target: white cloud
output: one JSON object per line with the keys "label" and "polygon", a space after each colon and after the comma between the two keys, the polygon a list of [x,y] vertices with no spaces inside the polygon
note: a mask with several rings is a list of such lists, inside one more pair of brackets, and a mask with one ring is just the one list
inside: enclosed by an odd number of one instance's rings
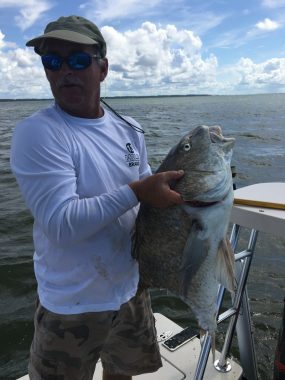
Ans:
{"label": "white cloud", "polygon": [[5,36],[1,31],[0,29],[0,51],[5,45],[5,41],[4,40]]}
{"label": "white cloud", "polygon": [[143,11],[144,15],[147,11],[152,9],[159,5],[163,0],[149,0],[146,2],[139,0],[116,0],[115,2],[112,0],[92,0],[81,5],[80,8],[86,13],[86,17],[97,20],[96,22],[100,23],[116,19],[129,18],[142,13]]}
{"label": "white cloud", "polygon": [[[120,32],[113,28],[106,26],[102,28],[102,32],[107,41],[110,69],[106,85],[110,92],[106,95],[120,95],[125,94],[129,95],[148,94],[165,94],[197,92],[207,92],[215,82],[218,63],[216,57],[212,55],[205,58],[201,57],[202,40],[191,31],[184,29],[178,29],[173,25],[169,25],[163,28],[149,22],[145,22],[137,29]],[[51,97],[49,86],[47,82],[38,56],[30,49],[18,49],[9,50],[2,54],[0,49],[0,82],[6,84],[5,88],[0,88],[0,97]],[[5,44],[5,37],[1,35],[1,43]]]}
{"label": "white cloud", "polygon": [[150,22],[145,22],[137,30],[129,30],[125,32],[119,32],[112,27],[106,26],[102,28],[102,32],[107,42],[110,67],[110,71],[108,81],[108,87],[116,91],[128,91],[136,94],[138,90],[151,92],[160,88],[160,91],[166,91],[169,93],[180,90],[183,87],[185,92],[193,92],[193,86],[195,86],[195,90],[199,92],[199,86],[203,87],[214,80],[217,66],[217,61],[215,57],[211,56],[203,60],[201,54],[202,40],[191,31],[183,29],[179,30],[173,25],[168,25],[164,28],[158,27],[154,24]]}
{"label": "white cloud", "polygon": [[206,33],[222,24],[224,20],[226,20],[229,16],[229,14],[217,14],[211,11],[206,10],[202,11],[196,12],[191,9],[186,13],[182,7],[181,11],[185,21],[189,25],[191,26],[191,30],[194,30],[197,34],[202,35],[206,34]]}
{"label": "white cloud", "polygon": [[239,75],[239,84],[244,86],[245,84],[248,88],[265,89],[274,86],[277,88],[284,88],[285,84],[285,58],[273,58],[264,62],[256,64],[251,59],[247,58],[241,58],[235,68],[235,69]]}
{"label": "white cloud", "polygon": [[30,49],[22,49],[18,48],[4,53],[0,52],[0,82],[5,84],[5,86],[1,86],[0,91],[0,98],[45,98],[50,97],[49,85],[48,84],[38,56]]}
{"label": "white cloud", "polygon": [[38,20],[42,15],[45,12],[54,6],[46,0],[1,0],[0,3],[0,8],[19,8],[19,14],[15,16],[15,21],[17,25],[21,30],[25,30],[34,24],[36,20]]}
{"label": "white cloud", "polygon": [[255,26],[259,29],[263,31],[272,31],[277,29],[281,26],[280,25],[279,23],[268,18],[266,18],[262,21],[258,22]]}
{"label": "white cloud", "polygon": [[[138,28],[121,32],[110,26],[103,27],[102,32],[107,41],[110,69],[109,74],[102,88],[102,96],[135,95],[187,94],[192,93],[227,94],[285,91],[285,59],[274,58],[260,63],[256,63],[250,59],[245,57],[228,67],[220,65],[215,55],[202,56],[202,40],[191,31],[186,29],[180,29],[173,25],[160,27],[150,22],[145,22]],[[0,49],[0,81],[6,85],[0,88],[0,98],[50,98],[51,94],[39,57],[30,49],[14,49],[7,47],[4,34],[0,32],[0,47],[5,45],[5,51]]]}
{"label": "white cloud", "polygon": [[4,35],[0,29],[0,52],[1,50],[1,49],[6,48],[12,48],[12,49],[17,47],[17,44],[14,42],[5,41],[5,33]]}
{"label": "white cloud", "polygon": [[257,23],[247,32],[243,42],[245,43],[250,40],[253,39],[258,38],[263,35],[267,33],[272,32],[276,30],[281,28],[283,23],[271,20],[272,19],[266,18],[264,20]]}
{"label": "white cloud", "polygon": [[18,7],[21,7],[23,2],[20,0],[1,0],[0,5],[1,8]]}
{"label": "white cloud", "polygon": [[285,58],[273,58],[256,64],[251,58],[243,57],[236,62],[230,65],[217,67],[216,86],[211,89],[212,94],[228,95],[229,94],[250,94],[280,92],[285,92]]}
{"label": "white cloud", "polygon": [[263,6],[267,8],[277,8],[284,7],[285,5],[285,0],[263,0],[262,3]]}

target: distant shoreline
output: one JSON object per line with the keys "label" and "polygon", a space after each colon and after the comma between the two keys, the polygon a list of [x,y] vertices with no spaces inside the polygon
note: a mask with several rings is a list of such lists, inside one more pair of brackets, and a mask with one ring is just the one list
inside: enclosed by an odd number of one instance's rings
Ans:
{"label": "distant shoreline", "polygon": [[[151,95],[133,96],[129,96],[131,95],[125,96],[110,96],[102,97],[105,99],[121,99],[140,98],[160,98],[179,97],[192,97],[209,96],[213,96],[209,94],[187,94],[185,95]],[[54,99],[52,98],[48,99],[44,98],[16,98],[18,99],[2,98],[4,99],[0,99],[0,102],[11,101],[50,101]]]}
{"label": "distant shoreline", "polygon": [[[199,97],[226,96],[250,96],[271,95],[284,95],[284,93],[257,93],[255,94],[220,94],[222,95],[216,94],[215,95],[209,94],[186,94],[182,95],[178,94],[168,95],[134,95],[112,96],[104,96],[101,98],[106,99],[130,99],[151,98],[174,98],[181,97],[179,98],[186,97]],[[55,99],[51,98],[15,98],[17,99],[9,98],[2,98],[4,99],[0,99],[0,102],[19,101],[52,101]]]}

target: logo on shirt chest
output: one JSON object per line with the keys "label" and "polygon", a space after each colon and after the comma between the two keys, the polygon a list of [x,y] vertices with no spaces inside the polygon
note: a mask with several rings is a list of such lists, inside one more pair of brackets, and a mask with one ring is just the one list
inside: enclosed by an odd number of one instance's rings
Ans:
{"label": "logo on shirt chest", "polygon": [[130,167],[139,166],[139,154],[135,152],[131,144],[131,143],[128,142],[126,145],[127,152],[125,155],[125,160],[128,166]]}

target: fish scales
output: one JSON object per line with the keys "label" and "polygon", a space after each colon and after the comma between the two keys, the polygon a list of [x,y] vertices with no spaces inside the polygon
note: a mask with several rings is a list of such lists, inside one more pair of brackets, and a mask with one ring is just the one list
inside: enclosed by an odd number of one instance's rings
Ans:
{"label": "fish scales", "polygon": [[165,209],[155,208],[142,202],[137,219],[133,240],[132,255],[139,261],[140,279],[140,286],[152,288],[162,288],[170,290],[178,295],[190,306],[196,317],[201,328],[214,335],[216,327],[216,315],[217,311],[216,300],[218,289],[220,283],[230,291],[234,291],[235,282],[234,277],[234,256],[227,238],[227,232],[233,200],[233,191],[231,169],[230,164],[234,142],[234,138],[224,138],[220,126],[198,126],[182,138],[177,145],[172,148],[156,172],[183,169],[185,174],[180,180],[170,186],[180,193],[185,201],[183,205],[175,206]]}
{"label": "fish scales", "polygon": [[[179,273],[182,263],[184,246],[191,229],[191,222],[189,225],[189,216],[181,207],[173,207],[170,209],[165,209],[163,212],[159,209],[144,205],[141,209],[137,221],[138,231],[137,241],[140,245],[137,250],[140,256],[139,260],[140,276],[141,286],[151,288],[166,288],[166,281],[173,292],[179,293],[180,289],[179,277],[176,275]],[[151,252],[160,252],[156,255],[152,255]],[[154,239],[149,237],[155,236]]]}

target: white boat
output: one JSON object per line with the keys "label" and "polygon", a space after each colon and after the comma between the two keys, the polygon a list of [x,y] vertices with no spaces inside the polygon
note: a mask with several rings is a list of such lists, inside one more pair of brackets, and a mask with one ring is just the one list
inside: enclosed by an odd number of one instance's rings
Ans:
{"label": "white boat", "polygon": [[[184,379],[191,380],[240,380],[244,377],[249,380],[257,380],[258,378],[253,336],[246,285],[246,281],[248,276],[257,238],[258,232],[260,231],[283,237],[285,229],[285,183],[278,182],[274,183],[261,183],[235,190],[235,204],[232,211],[231,220],[233,224],[231,236],[231,242],[234,249],[236,248],[240,229],[244,227],[251,229],[251,232],[247,247],[244,251],[235,253],[238,285],[236,294],[231,308],[219,315],[218,322],[229,320],[228,327],[223,348],[220,352],[216,351],[214,364],[211,352],[211,337],[206,334],[202,345],[197,337],[184,344],[175,351],[171,351],[163,345],[163,341],[183,330],[183,328],[159,313],[155,313],[157,331],[163,365],[157,372],[133,377],[139,380],[180,380]],[[240,364],[230,358],[230,351],[233,334],[237,334],[240,357]],[[102,367],[99,361],[94,375],[93,380],[102,380]],[[217,302],[220,307],[222,303],[224,289],[220,286]],[[28,374],[17,380],[29,380]]]}

